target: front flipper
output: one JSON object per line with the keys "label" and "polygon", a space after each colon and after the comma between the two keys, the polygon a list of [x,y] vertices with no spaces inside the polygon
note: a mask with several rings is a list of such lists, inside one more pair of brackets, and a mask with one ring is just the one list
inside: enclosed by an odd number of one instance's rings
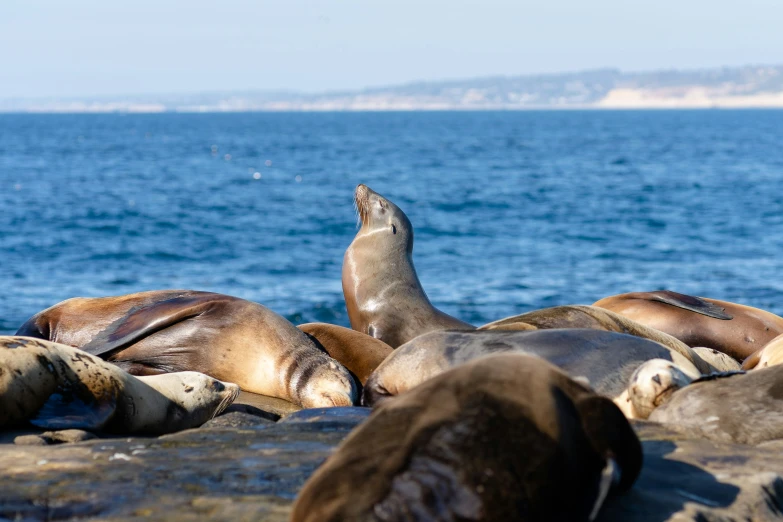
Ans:
{"label": "front flipper", "polygon": [[660,302],[681,308],[710,317],[723,320],[730,320],[734,317],[725,312],[725,309],[698,297],[691,296],[670,291],[657,291],[648,293],[647,299]]}
{"label": "front flipper", "polygon": [[113,353],[126,347],[154,333],[186,320],[200,315],[235,298],[214,294],[180,296],[130,310],[126,315],[116,320],[103,330],[97,333],[88,344],[84,345],[81,349],[93,355],[106,359]]}
{"label": "front flipper", "polygon": [[73,386],[68,389],[60,388],[52,394],[29,422],[38,427],[54,430],[73,429],[100,430],[110,421],[115,412],[117,404],[115,393],[108,393],[98,399],[88,394],[74,392]]}

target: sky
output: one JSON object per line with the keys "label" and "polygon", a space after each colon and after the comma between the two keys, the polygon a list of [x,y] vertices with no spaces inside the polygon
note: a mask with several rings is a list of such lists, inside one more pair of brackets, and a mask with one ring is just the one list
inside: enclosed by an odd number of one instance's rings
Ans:
{"label": "sky", "polygon": [[783,63],[783,3],[779,0],[508,0],[461,1],[457,0],[260,0],[184,1],[162,0],[0,0],[0,98],[105,96],[127,94],[184,93],[230,90],[291,90],[314,92],[484,76],[565,72],[608,67],[631,71]]}

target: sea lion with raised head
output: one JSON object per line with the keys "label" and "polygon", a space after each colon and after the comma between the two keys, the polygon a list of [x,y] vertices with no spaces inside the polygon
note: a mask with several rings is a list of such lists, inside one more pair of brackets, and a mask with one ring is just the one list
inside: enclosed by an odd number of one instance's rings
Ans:
{"label": "sea lion with raised head", "polygon": [[369,376],[386,357],[393,352],[392,348],[382,341],[352,329],[326,323],[308,323],[296,326],[309,336],[332,357],[348,369],[363,386]]}
{"label": "sea lion with raised head", "polygon": [[698,356],[687,357],[677,351],[652,341],[631,335],[590,329],[549,329],[534,331],[522,331],[482,330],[466,332],[455,331],[433,332],[419,337],[395,350],[372,374],[364,387],[363,402],[371,407],[380,404],[455,366],[486,355],[501,352],[525,353],[538,356],[557,366],[574,378],[585,378],[596,392],[613,400],[629,418],[637,417],[628,398],[629,379],[638,366],[648,360],[657,358],[671,361],[683,368],[695,379],[702,375],[693,362]]}
{"label": "sea lion with raised head", "polygon": [[239,387],[196,372],[182,372],[143,377],[134,377],[118,367],[72,347],[39,339],[13,336],[0,337],[0,428],[26,420],[36,426],[49,429],[85,429],[124,433],[163,434],[199,426],[225,409],[239,395]]}
{"label": "sea lion with raised head", "polygon": [[350,322],[353,329],[376,338],[395,348],[420,335],[435,330],[473,330],[473,326],[443,313],[432,305],[422,287],[414,267],[412,257],[414,234],[412,225],[406,215],[393,203],[360,183],[355,190],[355,202],[361,221],[361,228],[345,253],[342,271],[342,285]]}
{"label": "sea lion with raised head", "polygon": [[291,522],[335,522],[427,520],[517,521],[594,520],[607,494],[629,489],[642,469],[642,446],[624,416],[612,402],[595,394],[543,359],[519,354],[500,354],[476,360],[439,375],[384,405],[353,431],[301,489],[293,507]]}
{"label": "sea lion with raised head", "polygon": [[777,439],[783,439],[783,366],[778,365],[746,372],[727,372],[726,374],[701,378],[673,394],[670,399],[652,412],[648,420],[683,427],[710,440],[747,444],[756,444]]}
{"label": "sea lion with raised head", "polygon": [[134,375],[150,375],[182,371],[197,371],[225,381],[235,382],[245,391],[284,399],[305,407],[352,405],[358,397],[357,385],[346,369],[317,347],[305,334],[284,318],[257,303],[222,294],[183,290],[143,292],[114,297],[68,299],[35,315],[20,328],[17,334],[46,339],[76,347],[119,366]]}
{"label": "sea lion with raised head", "polygon": [[603,298],[592,305],[610,310],[642,324],[664,332],[675,337],[691,347],[706,347],[715,349],[741,361],[758,350],[778,335],[783,334],[783,318],[763,310],[735,303],[691,296],[670,291],[628,293]]}
{"label": "sea lion with raised head", "polygon": [[536,310],[502,319],[479,327],[479,330],[530,330],[564,328],[586,328],[627,334],[651,340],[677,351],[692,361],[697,367],[701,373],[708,373],[719,369],[705,364],[703,360],[693,356],[693,351],[684,343],[670,335],[631,320],[623,316],[599,307],[582,305],[565,305]]}

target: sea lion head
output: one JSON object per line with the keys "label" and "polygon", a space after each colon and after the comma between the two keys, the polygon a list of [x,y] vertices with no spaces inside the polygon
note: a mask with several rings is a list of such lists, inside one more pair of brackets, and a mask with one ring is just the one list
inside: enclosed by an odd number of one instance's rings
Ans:
{"label": "sea lion head", "polygon": [[672,362],[664,359],[652,359],[639,366],[630,378],[628,390],[629,398],[636,412],[637,418],[646,419],[658,407],[667,402],[676,391],[692,383],[694,379]]}
{"label": "sea lion head", "polygon": [[359,234],[387,234],[384,243],[404,248],[409,254],[413,250],[413,228],[408,218],[402,210],[390,201],[363,184],[359,184],[355,191],[355,203],[362,226]]}
{"label": "sea lion head", "polygon": [[341,406],[351,406],[357,403],[359,394],[356,382],[346,368],[333,359],[326,362],[320,362],[306,379],[296,385],[299,402],[304,408],[311,408]]}
{"label": "sea lion head", "polygon": [[184,371],[139,378],[146,383],[151,385],[170,399],[177,406],[168,413],[167,421],[172,424],[177,424],[175,417],[184,414],[182,427],[177,426],[178,429],[184,429],[188,427],[199,426],[224,411],[239,395],[240,388],[237,384],[221,381],[202,373],[193,371]]}

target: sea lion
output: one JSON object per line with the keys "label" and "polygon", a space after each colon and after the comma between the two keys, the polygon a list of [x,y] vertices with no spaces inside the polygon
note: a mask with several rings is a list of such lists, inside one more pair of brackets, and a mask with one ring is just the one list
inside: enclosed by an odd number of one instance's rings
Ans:
{"label": "sea lion", "polygon": [[587,328],[633,335],[654,341],[679,352],[693,362],[701,373],[708,373],[719,370],[708,365],[700,357],[695,357],[693,351],[684,343],[670,335],[631,320],[623,316],[599,307],[582,305],[564,305],[537,310],[495,321],[479,327],[479,330],[528,330],[562,328]]}
{"label": "sea lion", "polygon": [[197,371],[225,381],[235,382],[245,391],[284,399],[304,407],[352,405],[358,397],[358,388],[347,370],[321,350],[301,331],[288,321],[260,304],[221,294],[184,290],[164,290],[143,292],[114,297],[68,299],[35,315],[20,328],[17,334],[50,340],[79,348],[119,366],[134,375],[147,375],[181,371]]}
{"label": "sea lion", "polygon": [[695,375],[690,375],[671,361],[662,359],[652,359],[640,365],[632,375],[628,387],[628,397],[633,407],[636,418],[645,419],[659,406],[667,401],[674,392],[692,383],[695,379]]}
{"label": "sea lion", "polygon": [[[694,347],[690,349],[696,353],[699,357],[714,369],[714,372],[719,372],[738,371],[742,369],[740,364],[737,360],[730,356],[713,348],[701,347]],[[703,372],[706,373],[714,373],[712,372]]]}
{"label": "sea lion", "polygon": [[329,355],[348,369],[359,381],[363,386],[372,371],[394,350],[382,341],[352,329],[325,323],[308,323],[296,326],[317,342]]}
{"label": "sea lion", "polygon": [[0,427],[7,426],[26,420],[38,427],[58,430],[71,429],[86,429],[125,433],[163,434],[199,426],[225,409],[239,395],[239,387],[232,383],[226,383],[197,372],[183,372],[144,377],[135,377],[115,366],[72,347],[39,339],[3,335],[0,339]]}
{"label": "sea lion", "polygon": [[719,376],[710,376],[697,380],[672,395],[670,400],[653,411],[648,420],[685,427],[710,440],[748,444],[756,444],[771,440],[783,438],[783,366],[778,365],[746,372],[736,372]]}
{"label": "sea lion", "polygon": [[692,361],[675,350],[649,340],[630,335],[591,329],[551,329],[534,331],[446,331],[432,332],[419,337],[395,350],[371,375],[364,388],[363,401],[366,405],[375,406],[453,367],[479,357],[498,352],[516,352],[536,355],[559,367],[574,378],[585,377],[598,394],[611,398],[629,418],[637,417],[628,398],[627,390],[630,377],[639,365],[648,360],[656,358],[670,360],[697,378],[701,374]]}
{"label": "sea lion", "polygon": [[445,372],[382,406],[344,440],[336,452],[313,474],[300,491],[292,510],[291,522],[442,520],[504,521],[593,520],[610,490],[621,491],[631,488],[642,466],[642,446],[625,418],[614,404],[573,380],[552,365],[536,357],[509,353],[485,357]]}
{"label": "sea lion", "polygon": [[766,344],[763,348],[755,352],[744,361],[742,365],[742,370],[750,370],[756,368],[762,368],[777,365],[783,363],[783,335],[779,335]]}
{"label": "sea lion", "polygon": [[611,310],[642,324],[670,334],[688,345],[713,348],[741,361],[762,347],[778,335],[783,334],[783,318],[769,312],[740,304],[686,295],[670,291],[627,293],[604,298],[592,305]]}
{"label": "sea lion", "polygon": [[414,234],[412,225],[406,215],[393,203],[360,183],[355,190],[355,202],[362,224],[360,229],[345,253],[342,271],[342,285],[351,327],[356,330],[378,339],[395,348],[420,335],[435,330],[473,330],[473,326],[443,313],[432,305],[422,287],[414,267],[412,257]]}

